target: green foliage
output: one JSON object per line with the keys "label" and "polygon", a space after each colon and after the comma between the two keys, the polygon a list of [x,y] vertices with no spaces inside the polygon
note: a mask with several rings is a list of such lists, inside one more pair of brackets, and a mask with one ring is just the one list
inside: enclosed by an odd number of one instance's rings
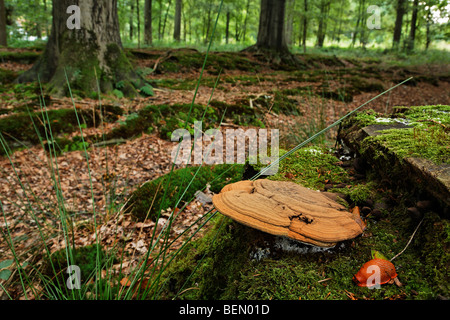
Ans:
{"label": "green foliage", "polygon": [[[336,165],[337,160],[335,156],[331,154],[323,147],[312,146],[310,147],[300,149],[284,160],[280,164],[279,169],[276,175],[270,177],[271,180],[292,181],[313,189],[323,189],[326,180],[332,181],[337,184],[340,183],[348,183],[350,182],[348,174],[344,169]],[[280,157],[287,152],[284,150],[280,150]]]}
{"label": "green foliage", "polygon": [[151,85],[148,84],[146,85],[141,88],[140,89],[141,94],[145,95],[146,96],[153,96],[154,94],[154,93],[153,89]]}
{"label": "green foliage", "polygon": [[178,206],[179,208],[187,201],[192,200],[196,191],[205,189],[208,183],[211,191],[218,193],[227,184],[241,180],[243,165],[223,165],[197,167],[189,167],[180,169],[173,171],[172,175],[167,174],[145,184],[134,191],[129,201],[129,208],[134,216],[140,220],[144,220],[147,216],[154,220],[159,212],[168,208],[174,209],[178,201],[181,200]]}

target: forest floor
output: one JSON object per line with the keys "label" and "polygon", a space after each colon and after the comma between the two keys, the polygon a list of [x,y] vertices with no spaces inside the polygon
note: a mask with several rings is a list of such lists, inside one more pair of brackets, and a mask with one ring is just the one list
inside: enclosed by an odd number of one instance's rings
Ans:
{"label": "forest floor", "polygon": [[[450,65],[421,65],[401,67],[380,58],[347,59],[326,55],[299,55],[305,65],[300,71],[268,65],[261,58],[245,53],[212,52],[195,99],[196,104],[207,105],[212,93],[211,105],[219,114],[227,108],[234,111],[225,115],[222,128],[280,128],[282,148],[288,149],[394,85],[412,76],[414,79],[366,105],[363,110],[371,109],[383,113],[390,113],[395,106],[450,105]],[[130,258],[121,266],[125,271],[135,265],[139,257],[147,253],[149,235],[156,224],[149,220],[139,222],[119,210],[132,192],[144,183],[168,173],[172,166],[171,151],[178,144],[169,140],[160,130],[169,119],[162,119],[157,123],[146,125],[153,130],[130,131],[130,135],[108,136],[110,144],[101,148],[92,137],[111,134],[137,116],[149,105],[189,105],[193,100],[204,57],[202,53],[189,49],[169,50],[128,50],[129,56],[138,70],[154,88],[154,96],[129,99],[121,97],[118,91],[116,96],[102,97],[101,105],[121,108],[117,120],[82,126],[83,135],[89,144],[87,152],[89,163],[79,145],[80,128],[64,132],[60,135],[70,142],[66,150],[57,157],[59,182],[67,211],[72,213],[76,237],[73,242],[79,247],[95,243],[95,226],[91,213],[96,212],[96,226],[103,243],[109,245],[115,243],[118,234],[127,239],[125,248]],[[3,233],[10,232],[20,261],[38,266],[42,264],[43,243],[39,231],[46,233],[48,247],[53,252],[65,247],[66,243],[60,228],[58,206],[48,154],[40,144],[22,137],[17,138],[11,145],[17,149],[10,158],[0,154],[0,199],[5,215],[0,224]],[[37,84],[21,85],[12,82],[16,75],[28,69],[40,54],[40,50],[14,49],[1,49],[0,54],[0,120],[9,119],[27,110],[39,111],[39,88]],[[177,220],[180,225],[188,225],[211,208],[194,201]],[[85,97],[75,96],[76,109],[94,113],[100,109],[100,104],[94,93]],[[74,109],[70,98],[47,97],[47,110]],[[12,253],[6,241],[0,243],[0,260],[12,259]],[[23,292],[17,286],[8,292],[14,298],[24,298]],[[30,208],[39,215],[40,227],[30,214]],[[327,135],[327,143],[333,146],[335,131]],[[255,121],[248,114],[260,114]],[[6,138],[12,132],[1,131]],[[0,298],[7,298],[0,289]],[[30,291],[28,297],[34,297]]]}

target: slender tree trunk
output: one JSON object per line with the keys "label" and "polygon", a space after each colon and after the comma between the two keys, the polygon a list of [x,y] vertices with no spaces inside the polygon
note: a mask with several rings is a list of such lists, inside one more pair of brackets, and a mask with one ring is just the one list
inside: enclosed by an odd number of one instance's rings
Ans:
{"label": "slender tree trunk", "polygon": [[225,34],[226,44],[230,43],[229,42],[229,34],[230,18],[230,11],[227,11],[226,16],[226,25]]}
{"label": "slender tree trunk", "polygon": [[401,38],[402,28],[403,18],[405,11],[405,0],[397,0],[396,15],[393,38],[393,48],[399,48]]}
{"label": "slender tree trunk", "polygon": [[129,25],[129,36],[130,40],[132,40],[134,36],[134,0],[131,0],[130,4],[130,8]]}
{"label": "slender tree trunk", "polygon": [[152,45],[152,39],[153,41],[152,32],[152,0],[146,0],[145,3],[145,11],[144,40],[146,45]]}
{"label": "slender tree trunk", "polygon": [[174,40],[178,42],[180,41],[181,29],[181,20],[182,4],[182,0],[176,0],[175,12],[174,27]]}
{"label": "slender tree trunk", "polygon": [[362,18],[363,12],[362,4],[362,0],[359,0],[358,13],[357,20],[354,32],[352,37],[352,41],[351,45],[352,47],[355,45],[358,33],[360,33],[360,26]]}
{"label": "slender tree trunk", "polygon": [[417,20],[418,12],[418,6],[419,2],[418,0],[414,0],[413,4],[413,8],[411,20],[411,24],[409,37],[408,46],[408,50],[413,50],[414,48],[415,37],[416,31]]}
{"label": "slender tree trunk", "polygon": [[286,41],[287,45],[292,45],[293,39],[293,30],[294,10],[295,0],[287,0],[287,5],[286,3],[287,10],[287,14],[285,26],[285,31]]}
{"label": "slender tree trunk", "polygon": [[141,27],[140,10],[140,5],[139,0],[136,0],[136,5],[137,23],[137,30],[138,44],[138,48],[140,48],[140,41]]}
{"label": "slender tree trunk", "polygon": [[173,0],[169,0],[167,9],[165,14],[164,19],[162,30],[162,37],[164,37],[166,25],[167,20],[169,11],[172,1]]}
{"label": "slender tree trunk", "polygon": [[308,11],[308,1],[306,0],[304,0],[304,6],[303,25],[303,31],[302,44],[304,53],[306,53],[306,44],[307,36],[308,18],[307,19]]}
{"label": "slender tree trunk", "polygon": [[[33,67],[18,78],[17,82],[28,82],[40,80],[48,83],[49,92],[59,96],[68,94],[66,74],[73,91],[90,94],[97,91],[97,81],[100,81],[100,91],[109,92],[113,90],[116,83],[123,82],[122,89],[125,95],[130,96],[138,95],[135,86],[145,85],[142,79],[137,76],[123,51],[120,35],[117,11],[117,0],[53,0],[53,9],[52,30],[45,50]],[[74,5],[80,8],[80,28],[73,27],[69,29],[70,16],[66,14],[68,7]]]}
{"label": "slender tree trunk", "polygon": [[4,0],[0,0],[0,46],[7,46],[7,41],[6,14],[6,9],[5,5]]}
{"label": "slender tree trunk", "polygon": [[162,4],[162,0],[158,0],[159,8],[158,25],[158,40],[161,40],[162,36],[162,31],[161,33],[162,27],[162,10],[163,12]]}
{"label": "slender tree trunk", "polygon": [[236,43],[238,43],[240,39],[240,33],[239,18],[237,13],[235,16],[235,39]]}
{"label": "slender tree trunk", "polygon": [[425,48],[427,51],[431,43],[431,31],[432,17],[430,9],[428,7],[426,22],[426,39]]}
{"label": "slender tree trunk", "polygon": [[183,41],[186,42],[187,40],[187,22],[185,10],[182,10],[182,14],[183,28]]}
{"label": "slender tree trunk", "polygon": [[250,0],[247,0],[246,11],[244,20],[243,33],[242,39],[244,43],[246,41],[247,25],[249,13],[250,5]]}
{"label": "slender tree trunk", "polygon": [[324,42],[326,35],[327,30],[328,16],[330,8],[331,1],[322,0],[320,6],[320,16],[318,33],[317,38],[317,46],[321,48],[323,47]]}
{"label": "slender tree trunk", "polygon": [[205,44],[208,43],[210,30],[211,26],[211,13],[212,5],[210,1],[209,3],[207,15],[206,20],[205,26],[206,24],[206,29],[204,37],[204,42]]}

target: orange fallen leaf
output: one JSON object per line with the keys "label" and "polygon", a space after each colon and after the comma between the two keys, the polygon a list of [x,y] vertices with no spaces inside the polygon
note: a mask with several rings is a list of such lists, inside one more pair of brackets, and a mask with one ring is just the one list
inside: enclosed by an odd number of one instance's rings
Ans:
{"label": "orange fallen leaf", "polygon": [[124,277],[120,282],[121,285],[125,287],[129,287],[131,285],[131,281],[128,278]]}

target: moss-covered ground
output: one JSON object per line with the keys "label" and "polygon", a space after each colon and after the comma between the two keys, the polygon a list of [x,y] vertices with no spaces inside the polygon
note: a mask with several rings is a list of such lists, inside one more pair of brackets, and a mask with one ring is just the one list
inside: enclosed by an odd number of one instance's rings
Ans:
{"label": "moss-covered ground", "polygon": [[[423,211],[424,221],[409,246],[394,262],[402,287],[386,284],[379,289],[360,288],[352,281],[352,277],[366,261],[370,260],[372,251],[376,250],[382,253],[390,260],[405,247],[418,223],[418,218],[408,213],[407,208],[416,200],[404,190],[397,190],[377,179],[376,172],[367,171],[364,179],[355,180],[354,168],[346,168],[338,165],[339,160],[321,148],[309,148],[297,151],[288,161],[283,162],[277,175],[271,179],[292,180],[320,190],[330,179],[345,186],[333,191],[341,191],[349,206],[359,205],[372,212],[365,216],[367,228],[361,237],[341,243],[329,250],[321,251],[305,245],[291,242],[289,246],[283,245],[286,241],[239,224],[217,213],[201,239],[189,243],[178,259],[166,273],[164,298],[197,299],[397,299],[435,299],[449,296],[448,268],[449,264],[450,223],[431,210]],[[381,208],[381,215],[374,214],[376,208]]]}

